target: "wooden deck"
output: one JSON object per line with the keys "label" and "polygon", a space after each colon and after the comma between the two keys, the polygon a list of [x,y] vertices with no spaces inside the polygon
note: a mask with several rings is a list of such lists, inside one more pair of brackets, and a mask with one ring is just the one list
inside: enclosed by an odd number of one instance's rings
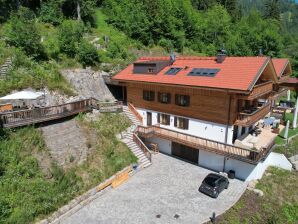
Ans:
{"label": "wooden deck", "polygon": [[29,125],[40,123],[48,121],[61,119],[67,117],[81,113],[86,112],[92,111],[92,109],[97,109],[101,112],[116,112],[120,111],[122,107],[122,103],[117,102],[109,103],[103,103],[105,104],[99,103],[95,98],[86,99],[69,103],[64,104],[55,106],[31,109],[27,110],[14,111],[10,112],[0,113],[0,127],[5,128],[14,128]]}
{"label": "wooden deck", "polygon": [[218,154],[231,158],[253,164],[257,164],[262,158],[266,156],[274,144],[274,141],[267,146],[266,148],[262,148],[259,152],[251,149],[247,149],[215,141],[202,138],[196,136],[188,135],[156,126],[145,127],[143,126],[138,126],[136,132],[139,135],[145,138],[156,137],[169,140],[175,142],[186,145],[193,148],[209,151]]}

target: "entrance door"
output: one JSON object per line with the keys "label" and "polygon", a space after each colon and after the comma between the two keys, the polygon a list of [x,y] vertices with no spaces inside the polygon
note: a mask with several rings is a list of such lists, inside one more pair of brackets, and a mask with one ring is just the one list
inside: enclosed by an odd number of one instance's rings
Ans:
{"label": "entrance door", "polygon": [[184,159],[197,164],[198,162],[199,150],[183,145],[173,142],[172,145],[172,155],[176,156],[180,158]]}
{"label": "entrance door", "polygon": [[152,113],[151,112],[147,112],[147,126],[151,126],[152,124]]}

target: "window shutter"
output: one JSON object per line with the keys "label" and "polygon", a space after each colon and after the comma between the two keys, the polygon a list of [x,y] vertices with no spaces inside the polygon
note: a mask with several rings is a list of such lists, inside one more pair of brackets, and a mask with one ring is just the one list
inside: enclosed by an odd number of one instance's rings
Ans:
{"label": "window shutter", "polygon": [[189,106],[190,104],[190,96],[186,96],[186,106]]}
{"label": "window shutter", "polygon": [[174,117],[174,126],[177,127],[177,117]]}
{"label": "window shutter", "polygon": [[172,94],[168,93],[167,94],[168,103],[171,103],[171,95]]}
{"label": "window shutter", "polygon": [[153,101],[155,100],[155,92],[154,91],[150,91],[150,100]]}
{"label": "window shutter", "polygon": [[167,115],[167,125],[170,125],[170,115]]}
{"label": "window shutter", "polygon": [[160,113],[158,113],[157,116],[157,122],[160,123]]}
{"label": "window shutter", "polygon": [[162,102],[161,97],[161,93],[159,91],[158,93],[158,102]]}
{"label": "window shutter", "polygon": [[189,119],[184,119],[184,129],[187,130],[189,129]]}
{"label": "window shutter", "polygon": [[179,105],[179,101],[178,103],[179,99],[179,95],[177,93],[175,96],[175,104],[178,105]]}

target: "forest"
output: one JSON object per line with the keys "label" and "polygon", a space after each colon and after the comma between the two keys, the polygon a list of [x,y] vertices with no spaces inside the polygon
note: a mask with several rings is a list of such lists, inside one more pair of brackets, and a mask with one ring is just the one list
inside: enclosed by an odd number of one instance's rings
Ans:
{"label": "forest", "polygon": [[[149,49],[155,46],[159,46],[167,52],[173,50],[181,54],[215,55],[219,48],[225,48],[229,55],[242,56],[257,55],[261,54],[273,57],[287,57],[291,59],[294,70],[298,71],[298,6],[295,1],[285,0],[183,0],[78,0],[0,0],[0,21],[3,27],[1,33],[3,44],[18,48],[27,55],[37,60],[57,59],[63,57],[74,58],[84,66],[89,65],[94,65],[109,58],[117,58],[126,59],[130,56],[135,56],[127,49],[131,48],[120,43],[108,32],[100,39],[107,38],[110,42],[106,53],[95,49],[84,37],[99,25],[95,13],[99,10],[105,14],[105,22],[110,26],[124,33],[134,44],[133,48],[145,48]],[[51,40],[40,41],[46,34],[41,33],[39,25],[57,31],[57,41]]]}

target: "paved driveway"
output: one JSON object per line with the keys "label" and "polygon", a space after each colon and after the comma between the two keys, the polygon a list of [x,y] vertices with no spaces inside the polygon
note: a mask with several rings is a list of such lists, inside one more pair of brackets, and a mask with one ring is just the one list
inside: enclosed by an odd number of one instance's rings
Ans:
{"label": "paved driveway", "polygon": [[[245,190],[246,184],[238,180],[231,180],[230,185],[228,190],[223,191],[217,199],[213,199],[205,195],[198,192],[198,187],[202,180],[210,171],[206,169],[188,163],[162,154],[158,154],[153,157],[153,165],[146,169],[136,174],[125,183],[117,188],[110,191],[96,199],[82,209],[66,219],[61,223],[68,224],[74,224],[89,223],[93,224],[104,223],[112,224],[117,223],[131,224],[166,223],[201,223],[208,220],[214,210],[218,215],[231,207],[240,197]],[[160,218],[155,217],[160,214]],[[179,217],[175,218],[176,213]]]}

